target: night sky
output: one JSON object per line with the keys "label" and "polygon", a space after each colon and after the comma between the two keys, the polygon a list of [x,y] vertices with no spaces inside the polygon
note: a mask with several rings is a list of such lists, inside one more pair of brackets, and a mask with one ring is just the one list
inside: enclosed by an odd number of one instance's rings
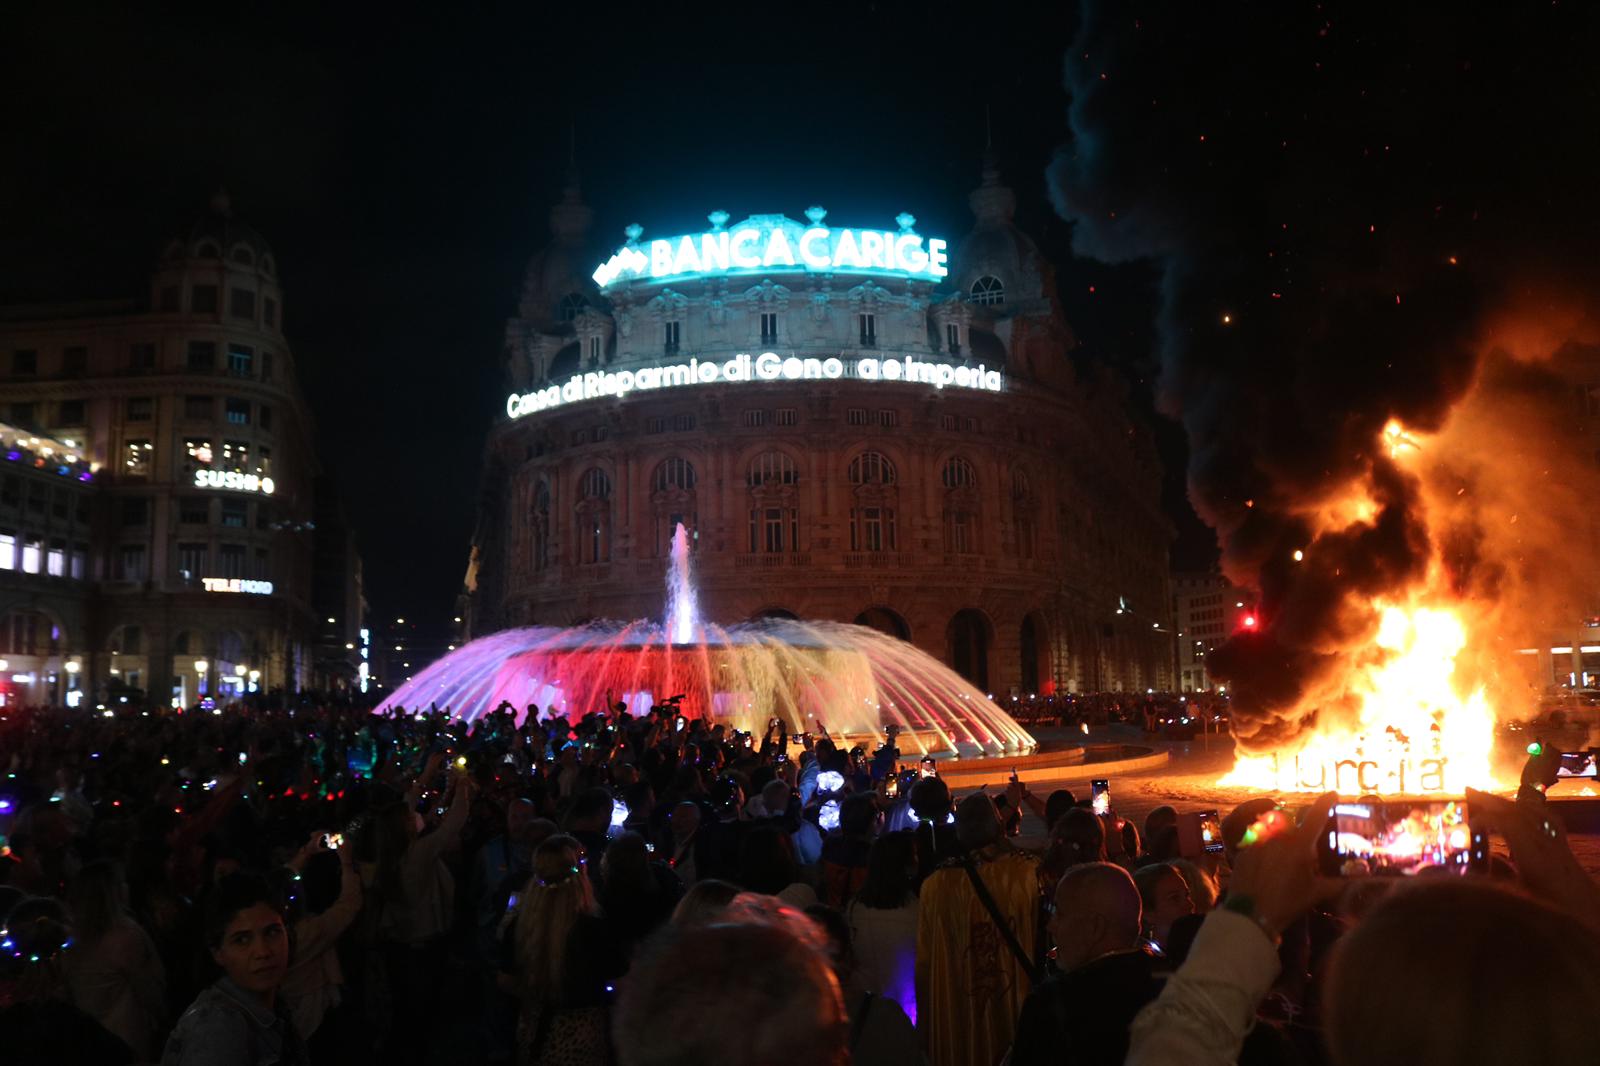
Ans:
{"label": "night sky", "polygon": [[[125,9],[85,15],[45,6],[8,20],[6,163],[0,173],[0,301],[140,296],[161,241],[185,228],[219,185],[277,252],[285,288],[285,327],[315,416],[322,463],[339,486],[365,555],[368,596],[377,615],[447,622],[468,554],[483,437],[502,399],[501,341],[527,259],[544,243],[547,209],[558,198],[573,141],[598,263],[633,220],[655,234],[698,230],[708,211],[789,213],[820,202],[838,222],[878,225],[909,209],[923,231],[959,239],[972,224],[965,194],[977,184],[989,111],[995,150],[1019,201],[1018,219],[1057,264],[1061,296],[1081,346],[1074,359],[1112,362],[1134,382],[1134,404],[1149,411],[1155,269],[1141,262],[1112,266],[1071,257],[1071,228],[1050,208],[1045,171],[1068,132],[1062,60],[1078,24],[1073,5],[935,2],[785,6],[651,5],[630,18],[621,7],[449,4],[435,8],[245,5],[178,18]],[[1207,566],[1215,546],[1184,500],[1181,473],[1171,474],[1167,504],[1180,531],[1175,566]],[[1158,426],[1173,471],[1185,461],[1181,431],[1169,421]]]}

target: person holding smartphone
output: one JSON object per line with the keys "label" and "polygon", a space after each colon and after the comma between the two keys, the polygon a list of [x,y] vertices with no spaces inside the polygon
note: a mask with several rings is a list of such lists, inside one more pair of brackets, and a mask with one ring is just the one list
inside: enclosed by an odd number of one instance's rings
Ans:
{"label": "person holding smartphone", "polygon": [[290,922],[293,946],[289,968],[280,991],[298,1033],[311,1049],[315,1060],[325,1058],[316,1054],[318,1047],[335,1042],[315,1038],[326,1017],[340,1005],[344,979],[337,950],[339,938],[361,910],[363,891],[352,848],[344,845],[342,837],[318,831],[287,865],[305,886],[296,903],[327,893],[323,882],[337,876],[337,896],[332,905],[319,913],[310,913],[302,906],[291,907]]}

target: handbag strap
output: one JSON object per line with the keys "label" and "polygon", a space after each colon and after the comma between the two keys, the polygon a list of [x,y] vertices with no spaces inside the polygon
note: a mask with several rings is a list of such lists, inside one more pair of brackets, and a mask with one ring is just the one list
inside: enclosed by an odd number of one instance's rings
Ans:
{"label": "handbag strap", "polygon": [[985,908],[1017,962],[1032,983],[1038,983],[1041,978],[1036,966],[1019,941],[1010,924],[1001,913],[997,904],[980,875],[974,863],[969,859],[961,863],[979,900]]}

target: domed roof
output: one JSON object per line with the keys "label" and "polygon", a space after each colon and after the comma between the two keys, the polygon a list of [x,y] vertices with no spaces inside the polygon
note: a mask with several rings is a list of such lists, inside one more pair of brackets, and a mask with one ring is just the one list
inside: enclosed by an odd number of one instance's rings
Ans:
{"label": "domed roof", "polygon": [[993,155],[990,151],[986,154],[981,185],[969,195],[969,203],[976,217],[975,226],[956,248],[950,278],[965,298],[971,296],[973,285],[981,278],[998,278],[1005,299],[992,302],[997,311],[1009,304],[1038,300],[1046,294],[1040,266],[1040,254],[1036,243],[1014,224],[1015,193],[1002,183]]}
{"label": "domed roof", "polygon": [[231,201],[226,192],[219,190],[210,200],[207,210],[192,223],[184,239],[169,246],[168,258],[226,258],[270,268],[272,248],[254,228],[234,218],[231,211]]}
{"label": "domed roof", "polygon": [[592,216],[592,210],[583,203],[575,175],[570,175],[562,200],[551,207],[549,218],[551,242],[532,256],[526,269],[518,306],[519,316],[543,331],[565,331],[576,309],[571,297],[581,297],[583,303],[593,307],[600,303],[597,289],[592,280],[593,262],[585,255],[584,242]]}

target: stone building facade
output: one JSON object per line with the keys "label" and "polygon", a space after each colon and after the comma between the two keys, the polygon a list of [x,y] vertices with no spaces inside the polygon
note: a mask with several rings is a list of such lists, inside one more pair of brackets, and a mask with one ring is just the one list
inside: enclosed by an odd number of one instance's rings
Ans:
{"label": "stone building facade", "polygon": [[1173,687],[1167,556],[1171,530],[1159,507],[1159,470],[1150,436],[1127,416],[1114,382],[1077,376],[1068,355],[1075,341],[1059,307],[1052,270],[1013,219],[1015,199],[991,164],[970,199],[975,226],[954,246],[919,235],[909,214],[884,231],[837,230],[817,206],[802,221],[766,214],[735,223],[714,211],[706,234],[662,243],[630,225],[627,244],[603,265],[589,244],[590,213],[573,184],[550,215],[551,244],[533,258],[505,342],[512,395],[491,433],[462,623],[471,636],[524,624],[568,625],[596,618],[661,618],[666,554],[677,522],[691,530],[702,615],[723,623],[770,615],[858,622],[899,635],[944,660],[998,699],[1041,692]]}
{"label": "stone building facade", "polygon": [[80,621],[58,618],[81,657],[86,689],[103,694],[127,687],[160,701],[309,685],[313,682],[310,649],[317,623],[312,612],[313,481],[317,471],[310,418],[282,326],[283,297],[275,254],[257,232],[232,217],[226,198],[219,196],[186,233],[163,248],[144,299],[0,308],[0,413],[13,425],[70,442],[99,467],[85,567],[93,598]]}

